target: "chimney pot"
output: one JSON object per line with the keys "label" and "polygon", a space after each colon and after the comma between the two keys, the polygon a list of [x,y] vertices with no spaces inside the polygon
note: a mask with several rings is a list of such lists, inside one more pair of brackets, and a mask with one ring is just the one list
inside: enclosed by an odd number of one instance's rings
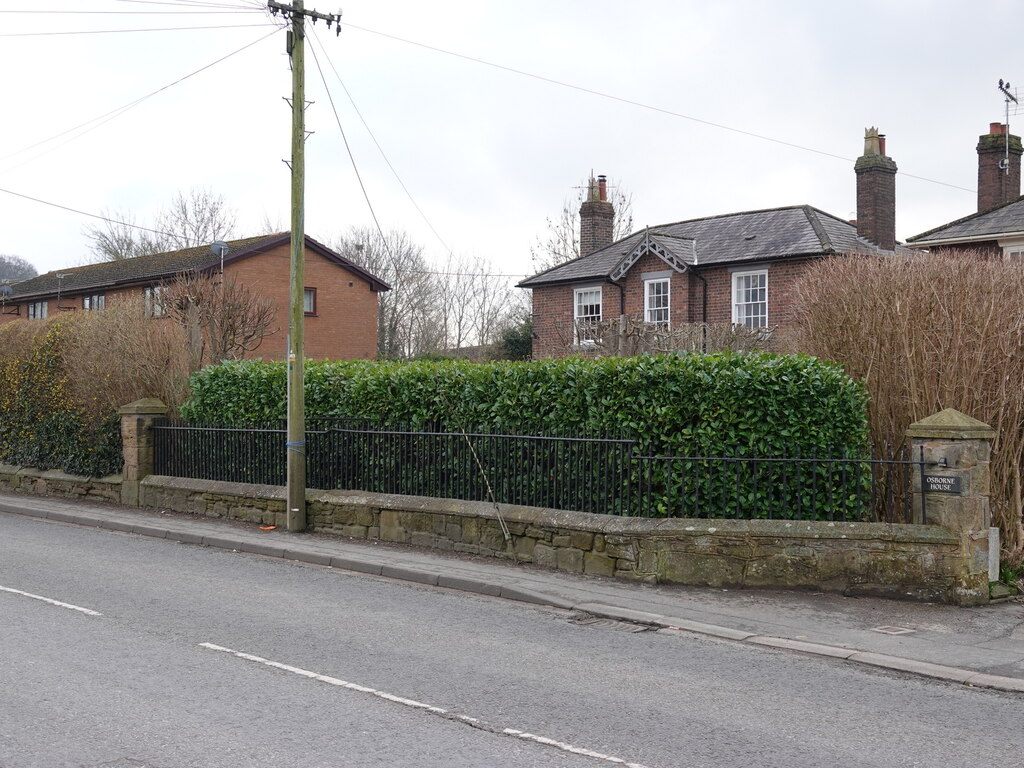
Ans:
{"label": "chimney pot", "polygon": [[990,123],[990,134],[1002,134],[1006,132],[1005,126],[1001,123],[996,122],[994,123]]}
{"label": "chimney pot", "polygon": [[607,196],[606,175],[598,175],[598,181],[599,201],[607,201]]}

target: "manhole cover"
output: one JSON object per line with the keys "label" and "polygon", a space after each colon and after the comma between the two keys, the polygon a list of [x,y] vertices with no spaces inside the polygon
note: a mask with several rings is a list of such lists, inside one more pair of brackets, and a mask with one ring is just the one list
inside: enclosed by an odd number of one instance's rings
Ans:
{"label": "manhole cover", "polygon": [[623,631],[636,633],[656,630],[654,626],[596,616],[588,613],[578,613],[569,617],[569,622],[578,626],[594,627],[619,631]]}
{"label": "manhole cover", "polygon": [[913,633],[917,630],[903,627],[891,626],[881,626],[872,628],[871,630],[879,633],[891,635],[901,635]]}

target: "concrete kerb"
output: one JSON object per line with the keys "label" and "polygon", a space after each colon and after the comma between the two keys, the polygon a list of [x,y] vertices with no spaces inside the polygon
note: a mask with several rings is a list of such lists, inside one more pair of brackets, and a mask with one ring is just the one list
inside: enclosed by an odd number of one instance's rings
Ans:
{"label": "concrete kerb", "polygon": [[123,524],[119,521],[75,513],[19,507],[0,502],[0,511],[8,513],[174,541],[272,557],[458,590],[587,613],[604,618],[650,625],[665,633],[689,632],[725,640],[837,659],[966,685],[1016,693],[1024,693],[1024,680],[860,650],[753,633],[676,617],[634,610],[596,602],[576,602],[554,595],[515,584],[505,585],[473,578],[448,575],[411,565],[396,565],[348,556],[340,557],[300,548],[268,543],[264,544],[226,536],[207,536],[173,528],[139,524]]}

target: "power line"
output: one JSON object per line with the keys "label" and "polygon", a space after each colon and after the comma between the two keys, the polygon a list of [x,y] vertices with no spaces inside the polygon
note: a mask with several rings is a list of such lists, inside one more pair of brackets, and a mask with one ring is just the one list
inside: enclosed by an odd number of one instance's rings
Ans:
{"label": "power line", "polygon": [[85,211],[38,198],[25,194],[2,188],[0,188],[0,192],[70,212],[111,223],[122,225],[130,228],[167,236],[174,236],[172,233],[141,226],[132,223]]}
{"label": "power line", "polygon": [[[0,158],[4,160],[26,153],[37,147],[85,127],[93,123],[92,130],[119,117],[147,99],[213,67],[219,63],[267,39],[279,31],[274,28],[274,31],[211,62],[207,65],[176,80],[152,92],[128,102],[111,111],[68,129],[62,131]],[[85,131],[56,146],[62,146],[89,131]],[[5,169],[9,171],[19,167],[25,163]],[[46,153],[41,153],[31,160],[41,157]],[[48,152],[56,149],[54,145]]]}
{"label": "power line", "polygon": [[[148,5],[168,5],[180,7],[192,7],[221,8],[230,9],[243,7],[236,4],[228,3],[222,3],[205,1],[201,2],[192,2],[189,0],[119,0],[119,2],[127,2]],[[252,3],[246,2],[246,6],[252,6]]]}
{"label": "power line", "polygon": [[315,46],[309,46],[325,89],[328,99],[333,112],[347,152],[359,185],[372,217],[383,245],[396,270],[400,269],[398,263],[384,235],[380,224],[352,152],[337,111],[317,56]]}
{"label": "power line", "polygon": [[96,15],[179,15],[183,14],[198,15],[213,14],[228,15],[238,13],[245,13],[262,12],[260,8],[233,7],[228,10],[193,10],[171,11],[87,11],[28,10],[0,10],[0,14],[38,14],[61,15],[83,14]]}
{"label": "power line", "polygon": [[[345,22],[345,26],[358,30],[468,61],[573,90],[647,110],[753,138],[847,162],[854,162],[853,158],[848,157],[722,124],[593,89],[467,55]],[[957,185],[900,171],[902,176],[936,184],[972,193],[977,191]]]}
{"label": "power line", "polygon": [[[451,255],[452,250],[438,232],[414,198],[381,146],[356,104],[325,48],[314,31],[314,37],[322,50],[334,74],[349,100],[354,110],[389,168],[410,201],[441,245]],[[325,88],[327,88],[326,82],[324,82]]]}
{"label": "power line", "polygon": [[158,32],[224,29],[236,29],[254,27],[277,26],[267,22],[259,24],[229,25],[195,26],[189,27],[142,28],[128,29],[88,30],[48,32],[13,33],[0,33],[0,37],[61,36],[99,34],[110,34],[144,32]]}

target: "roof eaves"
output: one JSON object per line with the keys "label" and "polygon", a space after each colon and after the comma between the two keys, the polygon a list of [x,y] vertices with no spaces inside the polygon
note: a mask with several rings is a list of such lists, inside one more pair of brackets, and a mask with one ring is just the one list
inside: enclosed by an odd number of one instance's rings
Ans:
{"label": "roof eaves", "polygon": [[917,241],[929,235],[989,214],[995,211],[1024,200],[1024,195],[1014,199],[993,207],[987,210],[973,213],[931,229],[919,234],[906,239],[907,243]]}

